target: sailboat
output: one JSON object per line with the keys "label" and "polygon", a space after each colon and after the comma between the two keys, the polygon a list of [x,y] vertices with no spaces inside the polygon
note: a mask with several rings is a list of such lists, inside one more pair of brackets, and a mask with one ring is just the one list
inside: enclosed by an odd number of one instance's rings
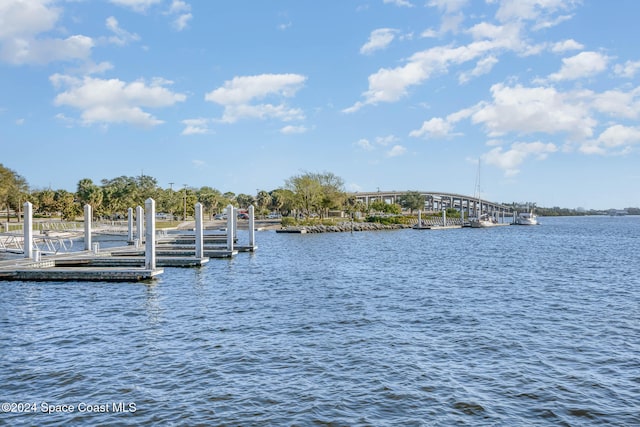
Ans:
{"label": "sailboat", "polygon": [[470,218],[470,226],[473,228],[486,228],[495,226],[499,225],[497,220],[487,213],[482,214],[482,202],[480,196],[480,160],[478,160],[478,172],[476,181],[477,185],[476,193],[477,195],[478,210],[478,214],[476,218]]}

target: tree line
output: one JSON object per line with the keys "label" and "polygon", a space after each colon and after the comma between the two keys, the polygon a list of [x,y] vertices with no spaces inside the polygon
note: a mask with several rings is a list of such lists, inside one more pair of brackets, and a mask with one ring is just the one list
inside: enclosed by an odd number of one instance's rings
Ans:
{"label": "tree line", "polygon": [[[374,212],[400,216],[403,210],[412,213],[425,207],[425,196],[416,191],[408,191],[398,199],[398,204],[389,204],[382,201],[374,201],[367,206],[345,191],[343,179],[330,172],[303,172],[287,179],[282,187],[269,191],[261,190],[255,195],[220,191],[210,186],[176,188],[161,188],[156,179],[150,176],[122,176],[110,179],[104,179],[98,184],[87,178],[79,180],[75,192],[59,189],[31,189],[25,178],[0,163],[0,215],[5,214],[7,222],[13,217],[19,217],[24,203],[28,201],[33,204],[34,215],[44,217],[58,216],[65,220],[73,220],[82,215],[85,203],[92,206],[94,215],[98,218],[117,220],[126,218],[128,207],[144,206],[145,199],[152,198],[156,201],[156,210],[177,219],[185,219],[194,215],[194,206],[198,201],[202,204],[204,212],[211,218],[230,204],[242,210],[253,204],[258,215],[265,215],[275,211],[285,216],[326,218],[332,211],[341,211],[350,214],[357,212],[368,214]],[[535,207],[536,213],[543,216],[600,214],[604,212],[578,210],[555,207],[551,208]],[[640,214],[640,208],[625,208],[629,214]],[[447,215],[454,218],[457,213],[455,209],[448,209]],[[519,211],[522,204],[509,203],[515,209]]]}
{"label": "tree line", "polygon": [[125,219],[129,207],[144,206],[145,199],[152,198],[156,201],[156,211],[165,213],[174,218],[183,220],[194,215],[194,205],[198,202],[202,204],[204,212],[211,218],[229,205],[242,209],[254,206],[258,215],[265,215],[272,211],[284,215],[327,216],[332,209],[356,208],[355,199],[349,200],[342,179],[330,172],[319,173],[305,172],[287,179],[282,187],[269,191],[261,190],[254,195],[221,191],[211,186],[174,188],[161,188],[156,179],[150,176],[122,176],[110,179],[104,179],[98,184],[87,178],[79,180],[75,192],[59,189],[31,189],[25,178],[0,163],[0,211],[6,214],[6,220],[10,221],[12,217],[19,217],[24,203],[28,201],[32,203],[35,216],[48,217],[58,216],[65,220],[73,220],[82,215],[84,205],[91,204],[94,217],[114,220]]}

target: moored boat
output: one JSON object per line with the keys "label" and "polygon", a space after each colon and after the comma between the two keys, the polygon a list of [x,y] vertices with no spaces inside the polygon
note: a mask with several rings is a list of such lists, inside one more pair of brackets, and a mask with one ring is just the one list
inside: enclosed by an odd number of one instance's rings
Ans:
{"label": "moored boat", "polygon": [[519,213],[515,218],[514,224],[519,225],[539,225],[537,217],[532,211],[529,212],[527,212]]}
{"label": "moored boat", "polygon": [[485,228],[492,227],[496,226],[500,224],[497,220],[488,214],[484,213],[486,214],[482,214],[477,218],[470,219],[470,226],[473,228]]}

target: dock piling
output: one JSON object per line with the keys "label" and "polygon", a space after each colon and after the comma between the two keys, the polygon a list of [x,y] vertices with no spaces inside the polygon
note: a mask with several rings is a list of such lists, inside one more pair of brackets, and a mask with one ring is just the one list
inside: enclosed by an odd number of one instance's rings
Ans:
{"label": "dock piling", "polygon": [[23,206],[24,208],[24,258],[32,258],[33,254],[33,237],[32,208],[32,204],[29,202],[25,202]]}
{"label": "dock piling", "polygon": [[[145,256],[145,268],[149,270],[156,270],[156,255],[155,248],[156,244],[155,227],[155,199],[149,198],[145,201],[146,217]],[[140,218],[140,223],[142,222],[142,218]],[[137,207],[141,210],[143,208]]]}
{"label": "dock piling", "polygon": [[204,251],[203,250],[204,241],[203,236],[203,217],[202,219],[203,211],[203,205],[199,202],[195,204],[195,258],[203,258]]}
{"label": "dock piling", "polygon": [[133,236],[133,208],[129,207],[127,215],[128,215],[128,228],[127,241],[128,243],[132,243],[134,241]]}
{"label": "dock piling", "polygon": [[248,209],[249,221],[249,247],[254,248],[255,244],[255,209],[253,205],[250,205]]}
{"label": "dock piling", "polygon": [[144,210],[141,206],[137,206],[136,209],[136,232],[138,240],[139,240],[141,244],[143,241],[144,218]]}
{"label": "dock piling", "polygon": [[227,251],[234,251],[234,238],[235,218],[235,214],[233,206],[230,203],[227,207]]}
{"label": "dock piling", "polygon": [[84,249],[88,251],[92,249],[92,227],[91,229],[92,221],[92,208],[90,204],[85,204],[84,207]]}

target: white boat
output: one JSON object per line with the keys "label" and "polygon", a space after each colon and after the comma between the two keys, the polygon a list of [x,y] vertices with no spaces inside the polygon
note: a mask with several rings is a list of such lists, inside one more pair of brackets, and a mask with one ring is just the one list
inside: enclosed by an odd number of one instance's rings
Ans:
{"label": "white boat", "polygon": [[486,214],[481,214],[478,218],[474,218],[470,219],[470,224],[472,228],[485,228],[497,226],[500,224],[497,220],[488,214],[484,213]]}
{"label": "white boat", "polygon": [[470,218],[469,221],[471,228],[486,228],[495,226],[499,225],[497,220],[487,213],[482,213],[482,201],[480,197],[480,160],[478,160],[478,169],[476,181],[476,189],[478,209],[478,214],[476,218]]}
{"label": "white boat", "polygon": [[514,224],[519,225],[539,225],[537,217],[532,211],[529,212],[527,212],[519,213],[516,217],[514,223]]}

